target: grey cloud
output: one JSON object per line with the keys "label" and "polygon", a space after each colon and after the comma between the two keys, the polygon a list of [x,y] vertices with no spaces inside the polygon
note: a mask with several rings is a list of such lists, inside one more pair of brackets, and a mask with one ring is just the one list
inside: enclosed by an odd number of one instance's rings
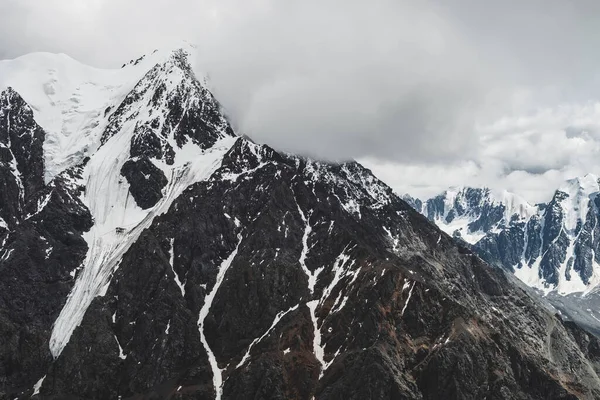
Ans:
{"label": "grey cloud", "polygon": [[74,1],[49,0],[43,4],[29,0],[8,2],[0,20],[2,38],[15,37],[21,41],[5,40],[0,41],[0,53],[8,57],[35,50],[63,51],[85,62],[105,66],[117,66],[140,51],[158,47],[176,37],[186,37],[198,44],[202,69],[208,73],[217,95],[240,130],[256,139],[283,149],[336,159],[368,155],[392,159],[413,160],[439,160],[455,158],[457,154],[473,150],[473,105],[483,101],[489,88],[475,50],[453,25],[447,22],[434,4],[377,0],[368,4],[358,1],[290,2],[268,1],[141,1],[91,0],[87,6]]}
{"label": "grey cloud", "polygon": [[587,141],[600,140],[600,125],[585,124],[583,125],[570,125],[565,128],[565,133],[568,138],[580,138]]}
{"label": "grey cloud", "polygon": [[[485,2],[475,0],[371,1],[181,0],[177,1],[107,0],[1,0],[0,5],[0,58],[14,57],[32,51],[64,52],[86,63],[102,67],[118,67],[125,61],[184,37],[198,45],[200,70],[209,75],[213,89],[240,132],[279,148],[329,159],[366,158],[390,165],[409,166],[411,171],[440,185],[473,182],[502,182],[518,186],[517,173],[543,175],[553,182],[558,176],[596,168],[599,118],[586,101],[596,101],[600,90],[598,16],[600,4],[591,0],[572,2],[548,0]],[[561,111],[560,104],[575,104],[569,112]],[[549,115],[539,115],[539,109],[547,110]]]}

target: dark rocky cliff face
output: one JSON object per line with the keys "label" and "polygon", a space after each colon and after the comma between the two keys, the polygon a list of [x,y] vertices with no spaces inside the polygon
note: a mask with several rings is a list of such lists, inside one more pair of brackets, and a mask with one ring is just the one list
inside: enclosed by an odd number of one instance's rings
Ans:
{"label": "dark rocky cliff face", "polygon": [[[26,212],[14,217],[18,224],[8,226],[0,253],[2,301],[0,311],[3,344],[0,348],[0,398],[139,399],[385,399],[591,399],[600,397],[600,342],[576,325],[562,321],[495,269],[453,241],[357,163],[327,164],[285,154],[242,138],[234,139],[207,176],[189,185],[162,213],[156,210],[179,181],[158,168],[176,160],[182,146],[192,144],[208,154],[222,139],[232,135],[212,97],[170,93],[142,81],[137,89],[153,90],[162,111],[185,123],[162,129],[167,118],[148,130],[136,127],[130,144],[140,152],[131,155],[123,175],[135,203],[154,217],[135,237],[121,226],[114,234],[132,242],[117,263],[101,293],[92,300],[63,348],[52,354],[48,348],[53,327],[76,283],[81,286],[91,241],[84,240],[95,224],[81,194],[86,191],[84,165],[68,170],[46,186],[41,183]],[[112,120],[139,118],[132,108],[139,107],[141,95],[130,98]],[[117,122],[108,126],[103,145],[120,138]],[[185,107],[183,99],[199,99],[211,107]],[[163,69],[176,68],[190,72],[184,61],[178,59]]]}
{"label": "dark rocky cliff face", "polygon": [[43,186],[43,176],[44,168],[43,153],[44,131],[34,122],[32,110],[16,92],[10,88],[0,94],[0,178],[4,187],[0,194],[0,232],[14,227],[23,217],[23,210],[28,199]]}
{"label": "dark rocky cliff face", "polygon": [[44,170],[43,149],[44,133],[34,120],[32,110],[14,90],[8,89],[0,95],[0,180],[2,184],[0,192],[0,216],[5,223],[4,228],[0,225],[0,327],[0,397],[8,398],[18,388],[28,387],[34,375],[43,374],[52,362],[48,341],[52,326],[73,284],[74,279],[71,273],[81,265],[88,246],[80,235],[91,227],[92,222],[88,211],[78,198],[80,191],[73,187],[73,181],[78,178],[79,168],[66,171],[45,187],[43,177]]}

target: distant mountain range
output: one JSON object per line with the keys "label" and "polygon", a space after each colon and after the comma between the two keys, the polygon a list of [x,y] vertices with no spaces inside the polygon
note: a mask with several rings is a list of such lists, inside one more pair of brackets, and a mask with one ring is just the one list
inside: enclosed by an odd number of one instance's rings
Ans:
{"label": "distant mountain range", "polygon": [[600,185],[598,176],[588,175],[566,181],[555,193],[549,203],[531,204],[517,194],[470,187],[452,188],[430,199],[424,201],[405,195],[403,199],[449,234],[466,242],[485,260],[512,272],[526,284],[547,293],[551,291],[561,294],[589,293],[600,285],[600,227],[598,223],[600,216]]}

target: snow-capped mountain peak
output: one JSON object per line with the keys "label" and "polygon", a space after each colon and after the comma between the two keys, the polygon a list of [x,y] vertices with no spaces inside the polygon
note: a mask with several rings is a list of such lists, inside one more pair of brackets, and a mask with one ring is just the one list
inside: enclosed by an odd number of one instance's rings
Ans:
{"label": "snow-capped mountain peak", "polygon": [[448,233],[461,238],[472,245],[488,261],[512,271],[527,284],[538,288],[546,292],[554,290],[562,294],[592,291],[600,282],[600,265],[597,255],[600,250],[600,233],[597,224],[600,215],[597,195],[600,191],[599,178],[594,173],[568,180],[556,190],[550,202],[533,206],[521,197],[506,191],[495,191],[485,188],[451,188],[440,195],[423,202],[421,212]]}
{"label": "snow-capped mountain peak", "polygon": [[180,65],[175,60],[181,60],[181,54],[189,55],[193,53],[193,47],[185,46],[173,50],[155,51],[127,64],[122,68],[102,69],[88,66],[64,54],[40,53],[31,53],[12,60],[0,61],[0,91],[8,87],[14,88],[33,109],[35,120],[46,131],[46,139],[44,143],[45,167],[45,181],[48,182],[62,171],[77,164],[95,152],[100,145],[101,136],[108,124],[110,115],[146,74],[157,65],[165,64]]}
{"label": "snow-capped mountain peak", "polygon": [[495,191],[489,188],[453,187],[439,195],[422,203],[421,212],[434,222],[450,235],[460,236],[469,243],[476,242],[484,236],[487,231],[497,230],[501,227],[510,225],[527,218],[536,212],[536,207],[531,205],[518,195],[505,191]]}
{"label": "snow-capped mountain peak", "polygon": [[537,207],[531,204],[521,196],[503,189],[501,192],[492,192],[492,195],[496,204],[503,204],[505,207],[505,212],[504,217],[505,221],[510,221],[515,215],[522,219],[526,219],[537,212]]}
{"label": "snow-capped mountain peak", "polygon": [[[53,355],[57,356],[68,341],[73,330],[79,323],[91,301],[104,290],[121,257],[136,240],[143,230],[151,224],[155,216],[162,214],[181,193],[192,184],[208,178],[219,165],[221,159],[237,139],[213,96],[197,79],[187,59],[188,54],[182,48],[171,52],[150,68],[120,102],[107,108],[97,127],[102,128],[102,134],[93,138],[96,150],[85,163],[82,173],[81,184],[86,188],[83,202],[89,209],[95,224],[84,236],[90,247],[82,271],[64,308],[56,321],[50,342]],[[134,63],[130,68],[138,67]]]}
{"label": "snow-capped mountain peak", "polygon": [[599,178],[593,174],[587,174],[587,175],[567,180],[564,184],[559,187],[558,191],[567,195],[567,197],[560,200],[564,215],[564,226],[569,232],[573,232],[577,229],[578,223],[585,222],[588,211],[589,202],[592,196],[600,191]]}
{"label": "snow-capped mountain peak", "polygon": [[155,51],[116,69],[101,69],[89,67],[62,54],[36,53],[0,63],[0,87],[13,88],[33,110],[33,120],[44,130],[43,153],[44,180],[48,183],[55,179],[68,179],[71,186],[85,188],[80,198],[82,206],[89,210],[94,225],[84,235],[88,252],[73,290],[56,322],[49,342],[53,355],[58,356],[93,299],[103,291],[120,259],[143,230],[151,224],[154,217],[166,211],[172,202],[190,185],[208,177],[218,167],[220,160],[237,139],[213,96],[196,76],[188,58],[192,49],[188,47],[165,51]]}

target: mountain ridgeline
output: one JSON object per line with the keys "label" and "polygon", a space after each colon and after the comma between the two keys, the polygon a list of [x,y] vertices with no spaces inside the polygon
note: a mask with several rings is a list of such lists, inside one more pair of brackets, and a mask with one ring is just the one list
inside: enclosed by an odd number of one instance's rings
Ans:
{"label": "mountain ridgeline", "polygon": [[[329,164],[279,152],[236,135],[207,86],[199,82],[189,62],[188,49],[155,53],[117,70],[93,70],[61,55],[33,54],[0,65],[0,260],[0,398],[97,399],[588,399],[600,398],[600,341],[573,323],[562,319],[497,268],[491,267],[408,205],[359,163]],[[515,219],[489,205],[480,209],[500,220],[475,222],[469,234],[486,228],[495,235],[532,223],[538,209],[525,207]],[[589,231],[595,244],[595,226],[582,222],[567,233]],[[448,213],[431,202],[431,219],[448,218]],[[569,274],[586,270],[587,264],[573,262]],[[548,247],[542,234],[539,247]]]}
{"label": "mountain ridgeline", "polygon": [[597,222],[600,218],[599,178],[589,173],[584,177],[569,180],[556,191],[548,203],[531,205],[517,195],[506,192],[498,193],[486,188],[468,188],[451,189],[425,202],[405,196],[409,203],[448,233],[467,242],[485,260],[512,272],[527,284],[546,292],[553,291],[563,294],[593,291],[600,283],[600,227]]}

